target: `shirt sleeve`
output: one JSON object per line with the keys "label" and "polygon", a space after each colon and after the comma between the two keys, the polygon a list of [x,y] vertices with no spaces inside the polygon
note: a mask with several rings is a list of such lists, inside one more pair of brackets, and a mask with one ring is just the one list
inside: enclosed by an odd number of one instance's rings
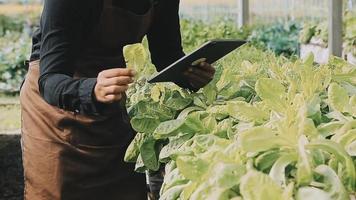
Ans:
{"label": "shirt sleeve", "polygon": [[[156,67],[159,72],[174,62],[185,55],[183,51],[180,27],[179,8],[180,0],[160,0],[155,6],[153,22],[149,31],[147,35],[151,57],[153,63]],[[190,89],[194,90],[187,80],[180,79],[182,80],[175,80],[175,83],[181,87]]]}
{"label": "shirt sleeve", "polygon": [[73,65],[75,57],[80,48],[81,41],[84,36],[85,26],[85,20],[88,16],[91,3],[96,1],[76,0],[45,0],[40,24],[41,34],[40,61],[40,67],[39,90],[42,96],[47,103],[65,110],[77,112],[84,114],[97,114],[98,110],[92,94],[96,83],[96,78],[86,78],[74,79],[73,76],[75,69]]}

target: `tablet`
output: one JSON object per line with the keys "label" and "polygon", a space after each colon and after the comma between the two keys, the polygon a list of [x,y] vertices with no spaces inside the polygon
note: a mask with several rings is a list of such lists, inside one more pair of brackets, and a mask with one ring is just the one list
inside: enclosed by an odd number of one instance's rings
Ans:
{"label": "tablet", "polygon": [[240,40],[211,40],[204,44],[199,48],[193,52],[183,57],[172,64],[148,80],[149,83],[162,82],[173,82],[177,80],[181,80],[183,75],[184,71],[188,70],[188,68],[193,66],[198,65],[202,62],[206,62],[212,64],[218,60],[225,56],[237,48],[246,43],[246,41]]}

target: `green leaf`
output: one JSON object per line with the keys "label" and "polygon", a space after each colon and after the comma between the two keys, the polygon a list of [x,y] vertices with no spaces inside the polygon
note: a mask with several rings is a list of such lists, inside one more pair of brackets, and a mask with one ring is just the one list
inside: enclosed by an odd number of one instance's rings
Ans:
{"label": "green leaf", "polygon": [[207,184],[201,184],[195,191],[192,195],[190,199],[191,200],[229,200],[236,196],[238,195],[233,191],[231,190],[225,190],[223,189],[210,186]]}
{"label": "green leaf", "polygon": [[184,200],[190,200],[191,195],[194,193],[194,190],[195,192],[198,184],[199,183],[190,181],[184,189],[180,196],[181,199]]}
{"label": "green leaf", "polygon": [[349,104],[349,97],[346,90],[342,87],[340,86],[336,83],[332,83],[329,87],[328,94],[328,99],[330,104],[333,109],[338,111],[341,112],[345,112]]}
{"label": "green leaf", "polygon": [[318,140],[320,141],[315,141],[307,145],[308,148],[316,149],[320,149],[324,151],[334,155],[338,161],[339,160],[342,163],[345,168],[345,174],[343,178],[347,187],[350,191],[354,191],[355,190],[356,180],[356,175],[355,166],[352,159],[341,145],[329,140]]}
{"label": "green leaf", "polygon": [[173,169],[170,173],[166,173],[164,177],[164,184],[162,186],[161,193],[165,193],[167,190],[171,188],[179,185],[183,185],[188,183],[188,180],[184,178],[184,176],[180,173],[178,168]]}
{"label": "green leaf", "polygon": [[204,102],[199,96],[195,96],[193,99],[193,101],[194,105],[198,106],[202,108],[205,108],[206,110],[207,106],[205,102],[204,104]]}
{"label": "green leaf", "polygon": [[214,105],[209,107],[208,107],[206,111],[207,112],[210,114],[214,114],[215,115],[217,120],[221,120],[227,118],[229,114],[228,107],[227,105]]}
{"label": "green leaf", "polygon": [[141,133],[137,133],[135,137],[131,143],[130,144],[126,151],[124,159],[125,162],[136,162],[137,159],[140,153],[140,147],[142,144],[144,140],[145,136],[145,134]]}
{"label": "green leaf", "polygon": [[320,134],[325,138],[329,136],[334,135],[336,131],[342,127],[343,123],[338,121],[334,122],[330,122],[325,124],[321,124],[321,125],[317,127],[319,134]]}
{"label": "green leaf", "polygon": [[141,156],[143,162],[145,166],[146,167],[151,170],[156,171],[158,170],[160,165],[158,161],[158,155],[156,147],[156,140],[155,140],[151,137],[147,137],[149,138],[145,139],[140,148]]}
{"label": "green leaf", "polygon": [[240,133],[239,138],[240,143],[243,150],[247,152],[254,153],[265,151],[277,148],[280,148],[284,146],[288,146],[290,145],[287,141],[280,137],[274,134],[273,130],[268,128],[262,127],[256,127],[249,130]]}
{"label": "green leaf", "polygon": [[217,96],[217,88],[215,84],[208,84],[208,85],[204,87],[202,91],[204,95],[205,97],[206,95],[207,100],[207,104],[210,105],[216,100]]}
{"label": "green leaf", "polygon": [[193,138],[196,147],[199,147],[202,152],[205,152],[209,150],[222,150],[226,148],[230,143],[231,145],[231,141],[218,137],[214,135],[198,135]]}
{"label": "green leaf", "polygon": [[156,85],[152,87],[151,92],[151,98],[154,102],[158,102],[160,101],[161,93],[160,87],[157,85]]}
{"label": "green leaf", "polygon": [[319,96],[317,95],[316,95],[308,102],[307,103],[307,117],[311,117],[317,115],[319,112],[320,114],[320,108],[321,100]]}
{"label": "green leaf", "polygon": [[298,143],[298,153],[297,172],[297,184],[300,186],[305,186],[309,184],[312,180],[313,176],[312,175],[312,168],[309,154],[307,152],[305,146],[306,144],[307,146],[308,142],[307,138],[303,135],[299,138]]}
{"label": "green leaf", "polygon": [[356,140],[346,146],[345,149],[350,156],[354,156],[355,158],[356,154]]}
{"label": "green leaf", "polygon": [[227,107],[229,115],[241,121],[250,122],[254,122],[257,124],[261,124],[266,121],[269,117],[269,113],[255,107],[245,102],[241,101],[231,101],[227,103]]}
{"label": "green leaf", "polygon": [[313,66],[314,60],[314,54],[313,53],[309,53],[309,54],[305,60],[304,59],[304,64],[307,65],[311,66],[312,64]]}
{"label": "green leaf", "polygon": [[136,44],[128,45],[124,46],[123,51],[123,53],[127,67],[131,69],[133,69],[139,74],[145,70],[145,65],[147,61],[148,57],[147,53],[143,45],[144,44],[138,43]]}
{"label": "green leaf", "polygon": [[176,161],[178,169],[182,173],[184,177],[190,180],[197,181],[207,172],[209,166],[209,162],[196,157],[190,156],[179,156]]}
{"label": "green leaf", "polygon": [[228,118],[224,120],[219,122],[215,128],[211,133],[219,137],[224,138],[228,138],[233,137],[233,120],[230,118]]}
{"label": "green leaf", "polygon": [[255,158],[254,163],[257,169],[260,171],[264,172],[269,171],[278,158],[281,156],[280,151],[281,150],[269,150],[259,155]]}
{"label": "green leaf", "polygon": [[298,191],[296,196],[296,200],[332,200],[328,194],[328,193],[320,189],[312,187],[300,187]]}
{"label": "green leaf", "polygon": [[141,173],[145,173],[145,172],[147,169],[144,164],[142,158],[141,154],[140,153],[137,159],[135,167],[135,171]]}
{"label": "green leaf", "polygon": [[[339,135],[334,135],[336,136],[331,138],[331,139],[336,142],[345,147],[345,148],[352,143],[356,141],[356,129],[355,129],[347,131],[345,134]],[[348,153],[350,153],[349,151]]]}
{"label": "green leaf", "polygon": [[249,171],[248,173],[241,178],[240,191],[242,195],[244,200],[267,200],[271,199],[276,200],[284,200],[283,197],[283,192],[281,188],[268,176],[260,172],[254,171]]}
{"label": "green leaf", "polygon": [[191,113],[195,111],[200,111],[204,110],[202,108],[197,106],[192,106],[194,107],[189,107],[185,109],[178,115],[177,119],[183,119],[187,118],[187,116]]}
{"label": "green leaf", "polygon": [[292,163],[297,161],[298,159],[297,155],[294,153],[289,153],[284,155],[283,155],[279,158],[276,161],[273,165],[269,173],[269,176],[278,184],[283,187],[286,187],[287,185],[286,175],[285,171],[286,167]]}
{"label": "green leaf", "polygon": [[205,128],[203,124],[200,116],[202,116],[197,112],[189,115],[188,116],[185,121],[185,125],[187,129],[186,132],[189,133],[195,133],[193,134],[202,133],[205,129]]}
{"label": "green leaf", "polygon": [[171,95],[167,100],[165,103],[169,108],[176,110],[182,110],[184,109],[192,103],[192,99],[190,98],[180,96],[182,95],[178,92],[180,91],[174,91]]}
{"label": "green leaf", "polygon": [[159,155],[160,162],[161,161],[167,161],[167,159],[171,157],[178,152],[180,147],[187,141],[192,138],[193,134],[187,134],[180,137],[174,139],[170,141],[167,145],[163,147]]}
{"label": "green leaf", "polygon": [[134,130],[138,132],[147,133],[152,133],[156,128],[159,124],[160,122],[156,117],[146,116],[136,116],[131,119],[131,124]]}
{"label": "green leaf", "polygon": [[130,112],[130,116],[133,117],[141,116],[139,117],[147,116],[156,118],[160,120],[161,121],[165,121],[173,119],[175,116],[175,111],[173,111],[169,108],[157,102],[150,102],[143,100],[142,100],[132,107],[132,111]]}
{"label": "green leaf", "polygon": [[349,198],[349,196],[347,192],[342,183],[335,172],[329,166],[323,165],[319,165],[314,171],[319,174],[323,176],[323,182],[327,184],[329,188],[325,189],[329,194],[331,198],[331,199],[338,200],[344,200]]}
{"label": "green leaf", "polygon": [[240,182],[240,178],[246,173],[246,169],[244,166],[232,163],[229,163],[217,162],[209,172],[209,176],[210,178],[208,180],[209,184],[221,189],[229,189],[233,187],[233,186],[237,186]]}
{"label": "green leaf", "polygon": [[255,88],[258,95],[262,100],[274,110],[278,112],[285,112],[287,107],[287,103],[286,99],[287,95],[286,93],[286,89],[278,80],[274,79],[263,78],[258,80],[256,84],[256,88]]}
{"label": "green leaf", "polygon": [[356,85],[356,69],[354,68],[348,68],[350,69],[346,72],[336,73],[334,73],[332,78],[334,78],[332,79],[338,82],[347,82],[353,85]]}
{"label": "green leaf", "polygon": [[326,163],[327,155],[325,155],[325,153],[321,150],[317,150],[315,149],[310,151],[312,158],[312,164],[313,166],[317,166],[323,164],[325,164]]}
{"label": "green leaf", "polygon": [[209,116],[203,119],[203,124],[206,130],[206,132],[210,133],[213,131],[211,130],[215,130],[217,126],[217,119],[216,121],[215,116],[211,115],[209,115]]}
{"label": "green leaf", "polygon": [[187,185],[178,185],[176,186],[175,186],[169,189],[161,195],[160,200],[177,200],[182,192],[183,190]]}
{"label": "green leaf", "polygon": [[343,122],[343,126],[337,131],[335,133],[331,139],[338,142],[341,142],[341,138],[342,138],[351,130],[356,129],[356,120],[353,120],[349,121]]}
{"label": "green leaf", "polygon": [[154,137],[157,139],[164,139],[172,136],[176,136],[177,134],[181,132],[183,133],[187,133],[189,132],[184,132],[185,128],[184,130],[185,121],[187,120],[181,119],[177,119],[175,120],[171,120],[163,122],[155,129],[154,133]]}

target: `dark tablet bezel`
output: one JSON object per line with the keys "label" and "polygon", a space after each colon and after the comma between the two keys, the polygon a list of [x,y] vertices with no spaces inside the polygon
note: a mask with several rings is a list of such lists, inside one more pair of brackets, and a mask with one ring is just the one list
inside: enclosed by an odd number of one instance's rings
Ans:
{"label": "dark tablet bezel", "polygon": [[202,46],[193,52],[185,56],[173,63],[157,74],[152,77],[152,78],[148,80],[149,83],[162,82],[173,82],[178,81],[182,78],[184,70],[185,71],[190,67],[202,61],[212,64],[241,46],[246,43],[246,41],[240,40],[211,40],[202,45]]}

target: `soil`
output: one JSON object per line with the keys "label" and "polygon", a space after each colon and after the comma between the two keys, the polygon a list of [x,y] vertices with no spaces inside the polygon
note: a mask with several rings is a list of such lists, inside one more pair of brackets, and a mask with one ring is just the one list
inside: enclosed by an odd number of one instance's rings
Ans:
{"label": "soil", "polygon": [[16,134],[6,135],[8,134],[0,134],[0,200],[23,200],[23,188],[24,186],[23,175],[22,158],[20,140],[20,135]]}

